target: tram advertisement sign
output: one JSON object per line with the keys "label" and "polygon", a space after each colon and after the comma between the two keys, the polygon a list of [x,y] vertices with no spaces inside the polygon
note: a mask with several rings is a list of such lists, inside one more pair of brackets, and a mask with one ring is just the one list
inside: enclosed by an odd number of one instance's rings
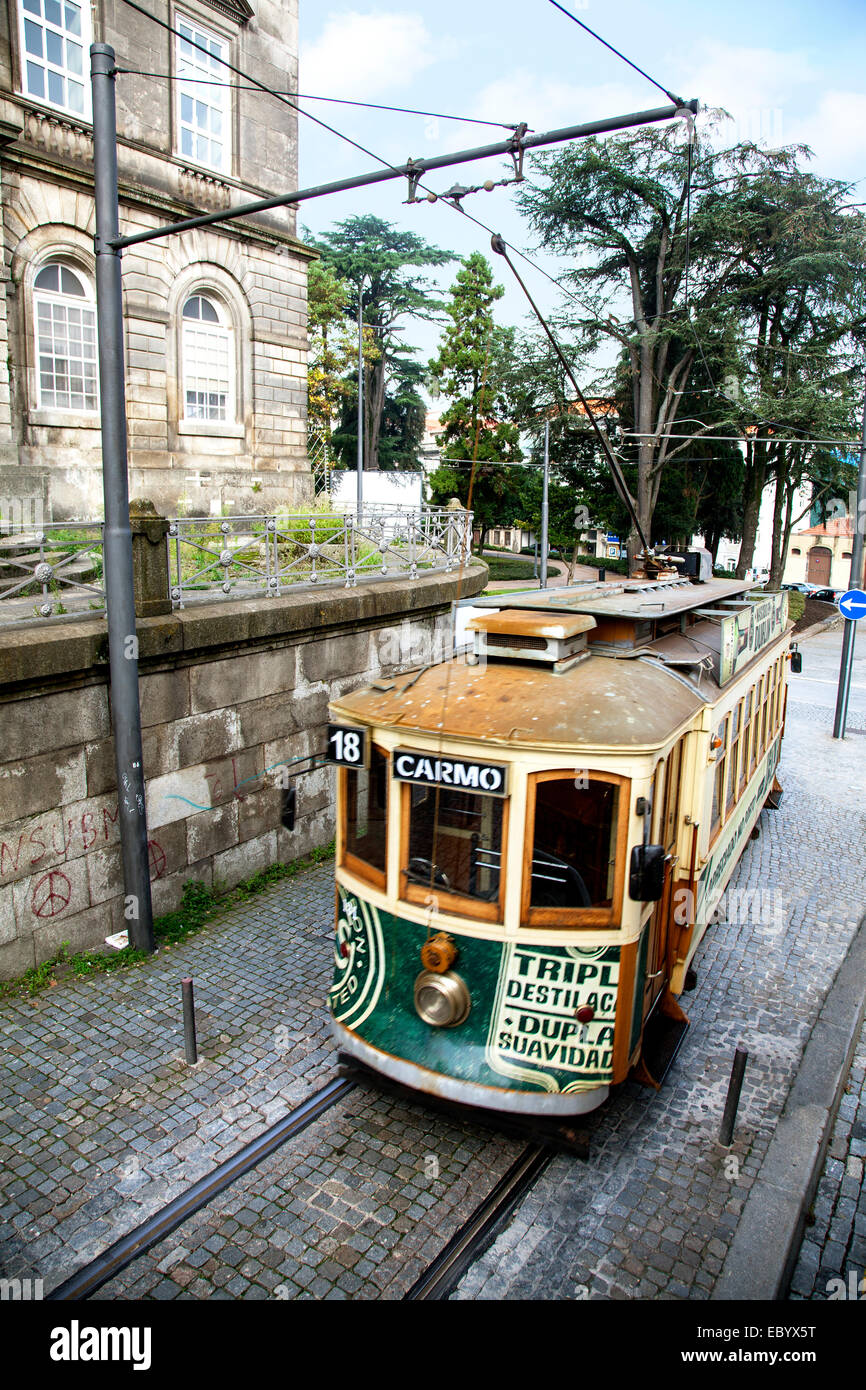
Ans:
{"label": "tram advertisement sign", "polygon": [[[428,925],[398,917],[341,886],[329,1003],[334,1022],[385,1056],[486,1086],[555,1094],[587,1090],[611,1082],[615,1016],[620,970],[620,949],[616,946],[590,948],[512,943],[454,934],[459,953],[456,967],[470,991],[472,1006],[466,1021],[456,1028],[432,1028],[417,1015],[413,988],[422,966],[419,951],[429,937]],[[579,1023],[575,1011],[589,1008],[595,1012],[591,1022]]]}
{"label": "tram advertisement sign", "polygon": [[788,607],[788,594],[784,591],[752,602],[747,609],[729,614],[722,618],[719,663],[719,685],[724,686],[760,651],[783,632],[787,621]]}
{"label": "tram advertisement sign", "polygon": [[507,792],[507,765],[473,761],[430,753],[397,748],[393,756],[394,777],[398,780],[424,785],[445,786],[495,796],[505,796]]}
{"label": "tram advertisement sign", "polygon": [[736,863],[745,838],[750,831],[772,785],[780,754],[781,740],[778,736],[758,770],[751,793],[743,797],[712,851],[698,881],[695,921],[703,924],[719,897]]}
{"label": "tram advertisement sign", "polygon": [[[619,948],[547,948],[521,944],[507,947],[487,1042],[487,1061],[492,1070],[515,1081],[537,1085],[548,1091],[570,1091],[569,1080],[591,1077],[602,1083],[612,1077],[614,1029],[619,971]],[[588,1007],[595,1011],[591,1022],[581,1023],[576,1020],[576,1010]],[[566,1073],[561,1085],[555,1078],[555,1073]]]}

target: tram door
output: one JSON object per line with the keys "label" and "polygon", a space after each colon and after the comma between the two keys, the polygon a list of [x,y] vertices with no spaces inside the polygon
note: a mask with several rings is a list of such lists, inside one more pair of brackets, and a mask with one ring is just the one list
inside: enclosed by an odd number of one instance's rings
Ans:
{"label": "tram door", "polygon": [[679,820],[684,737],[675,746],[665,761],[660,760],[656,768],[653,791],[652,841],[664,845],[666,855],[664,888],[661,897],[655,905],[648,927],[649,935],[644,995],[643,1018],[647,1017],[667,984],[669,976],[668,941],[670,918],[670,902]]}

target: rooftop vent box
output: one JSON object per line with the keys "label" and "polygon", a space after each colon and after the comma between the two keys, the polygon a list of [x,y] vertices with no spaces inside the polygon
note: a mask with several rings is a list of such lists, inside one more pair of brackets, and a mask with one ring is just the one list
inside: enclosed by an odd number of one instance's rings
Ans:
{"label": "rooftop vent box", "polygon": [[469,621],[466,628],[474,633],[474,650],[468,659],[472,665],[484,659],[544,663],[558,673],[569,669],[588,654],[586,633],[596,627],[596,620],[590,615],[568,613],[554,614],[527,610],[505,609],[480,614]]}

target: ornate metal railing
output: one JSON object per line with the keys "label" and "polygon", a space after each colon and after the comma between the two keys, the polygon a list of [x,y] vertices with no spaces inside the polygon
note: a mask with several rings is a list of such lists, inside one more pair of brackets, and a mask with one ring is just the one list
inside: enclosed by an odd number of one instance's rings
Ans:
{"label": "ornate metal railing", "polygon": [[[151,543],[146,534],[133,534],[133,564],[146,591],[136,596],[153,603],[181,608],[192,602],[220,598],[275,597],[302,587],[346,586],[403,575],[412,580],[422,573],[451,572],[469,559],[472,515],[462,510],[411,511],[373,504],[363,510],[360,525],[354,514],[324,511],[293,515],[232,517],[224,519],[180,518],[160,523],[168,528],[166,557],[161,565],[142,564]],[[70,522],[31,527],[8,523],[0,525],[0,626],[103,615],[106,603],[103,569],[103,525],[97,522]],[[144,533],[150,529],[150,517],[144,517]]]}
{"label": "ornate metal railing", "polygon": [[215,520],[173,519],[168,535],[170,594],[175,608],[200,598],[262,596],[275,597],[299,586],[314,587],[337,584],[352,588],[361,580],[383,579],[403,574],[412,579],[422,572],[450,572],[469,559],[472,513],[435,509],[412,512],[370,504],[359,522],[354,514],[324,513],[272,516],[248,516]]}
{"label": "ornate metal railing", "polygon": [[103,524],[87,523],[44,523],[35,529],[13,524],[0,525],[0,626],[28,621],[64,617],[77,618],[105,613],[105,597],[103,570]]}

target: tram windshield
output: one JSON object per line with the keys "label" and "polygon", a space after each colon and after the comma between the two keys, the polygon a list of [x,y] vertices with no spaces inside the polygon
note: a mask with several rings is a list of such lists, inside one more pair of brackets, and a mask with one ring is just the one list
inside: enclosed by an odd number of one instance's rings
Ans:
{"label": "tram windshield", "polygon": [[408,883],[422,884],[436,892],[450,892],[483,902],[493,902],[499,899],[502,850],[504,804],[502,798],[443,787],[411,786],[409,790],[409,821],[408,854],[405,870]]}
{"label": "tram windshield", "polygon": [[[567,923],[576,910],[612,909],[615,891],[619,797],[619,786],[609,781],[572,774],[541,774],[534,780],[534,802],[528,912],[528,923]],[[545,909],[559,910],[554,917]]]}
{"label": "tram windshield", "polygon": [[373,745],[369,769],[346,769],[346,781],[344,835],[344,852],[384,875],[386,863],[386,826],[388,775],[388,757]]}

